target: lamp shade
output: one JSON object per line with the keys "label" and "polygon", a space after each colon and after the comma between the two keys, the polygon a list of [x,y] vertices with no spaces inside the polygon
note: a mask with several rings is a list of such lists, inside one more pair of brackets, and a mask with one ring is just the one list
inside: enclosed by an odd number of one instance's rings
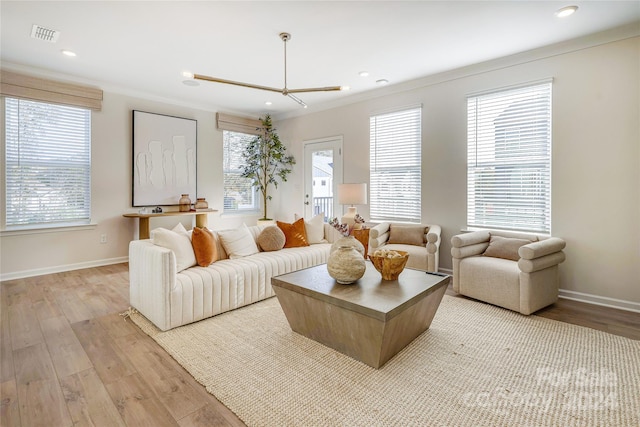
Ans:
{"label": "lamp shade", "polygon": [[338,191],[338,200],[339,204],[346,205],[362,205],[367,204],[367,183],[351,183],[349,184],[338,184],[337,193]]}

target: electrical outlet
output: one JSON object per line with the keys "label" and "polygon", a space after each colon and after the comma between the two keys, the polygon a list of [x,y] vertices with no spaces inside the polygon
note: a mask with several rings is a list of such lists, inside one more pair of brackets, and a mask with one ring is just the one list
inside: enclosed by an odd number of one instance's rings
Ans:
{"label": "electrical outlet", "polygon": [[105,234],[101,234],[100,237],[100,243],[102,244],[106,244],[107,242],[107,235]]}

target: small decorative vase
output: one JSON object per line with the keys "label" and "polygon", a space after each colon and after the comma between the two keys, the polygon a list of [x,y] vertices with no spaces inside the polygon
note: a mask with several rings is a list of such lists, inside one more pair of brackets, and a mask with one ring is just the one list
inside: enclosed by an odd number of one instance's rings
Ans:
{"label": "small decorative vase", "polygon": [[206,198],[197,198],[196,202],[194,206],[195,209],[208,209],[208,202],[204,199]]}
{"label": "small decorative vase", "polygon": [[182,196],[179,200],[179,211],[182,212],[189,212],[191,207],[191,200],[188,195],[189,194],[182,194]]}
{"label": "small decorative vase", "polygon": [[355,282],[364,275],[366,268],[365,260],[360,252],[358,252],[354,246],[340,246],[330,254],[327,263],[327,268],[329,275],[333,278],[340,284],[350,284]]}
{"label": "small decorative vase", "polygon": [[364,247],[361,242],[354,238],[356,237],[349,235],[351,236],[345,236],[340,238],[333,243],[330,249],[330,253],[332,253],[340,247],[343,246],[352,246],[361,254],[364,260]]}

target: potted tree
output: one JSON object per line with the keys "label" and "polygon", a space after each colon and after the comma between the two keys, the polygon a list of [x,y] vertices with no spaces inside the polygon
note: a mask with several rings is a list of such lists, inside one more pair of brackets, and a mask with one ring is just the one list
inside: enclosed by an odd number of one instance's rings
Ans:
{"label": "potted tree", "polygon": [[286,155],[286,148],[279,138],[276,131],[273,127],[271,117],[267,114],[264,118],[259,118],[262,126],[258,129],[260,134],[250,141],[246,149],[243,153],[244,162],[245,161],[241,175],[242,177],[251,179],[252,185],[260,191],[263,205],[263,216],[260,221],[271,221],[267,214],[268,206],[268,202],[273,197],[268,193],[271,185],[277,188],[279,181],[287,182],[287,177],[292,171],[291,166],[295,164],[295,159],[290,155]]}

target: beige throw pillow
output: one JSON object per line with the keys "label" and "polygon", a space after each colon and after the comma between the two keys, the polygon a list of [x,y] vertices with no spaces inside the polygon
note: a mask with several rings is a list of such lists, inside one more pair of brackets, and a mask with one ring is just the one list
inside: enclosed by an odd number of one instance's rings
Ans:
{"label": "beige throw pillow", "polygon": [[489,245],[483,255],[491,257],[501,258],[516,261],[520,259],[518,251],[521,246],[532,243],[532,241],[524,239],[502,237],[500,236],[491,236]]}
{"label": "beige throw pillow", "polygon": [[157,245],[172,250],[176,259],[176,273],[193,266],[197,263],[191,241],[187,232],[182,224],[179,223],[171,230],[160,228],[155,229],[151,232],[152,236],[152,242]]}
{"label": "beige throw pillow", "polygon": [[281,249],[284,247],[286,239],[284,232],[277,226],[273,225],[267,227],[263,229],[257,239],[257,242],[260,248],[264,251],[276,251]]}
{"label": "beige throw pillow", "polygon": [[259,252],[256,242],[245,224],[237,229],[231,230],[223,230],[217,232],[225,251],[230,259],[245,257]]}
{"label": "beige throw pillow", "polygon": [[388,241],[389,244],[404,244],[420,246],[424,246],[426,243],[426,238],[425,236],[429,228],[422,225],[400,225],[390,224],[390,233]]}

